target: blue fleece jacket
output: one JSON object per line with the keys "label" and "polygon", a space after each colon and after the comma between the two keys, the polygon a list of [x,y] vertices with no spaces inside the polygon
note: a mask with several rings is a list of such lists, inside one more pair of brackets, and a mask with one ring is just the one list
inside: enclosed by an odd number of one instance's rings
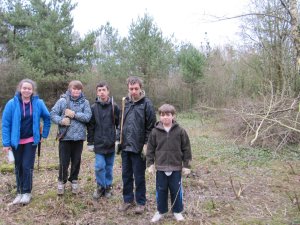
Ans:
{"label": "blue fleece jacket", "polygon": [[[4,147],[12,147],[15,149],[17,149],[20,140],[21,126],[21,111],[19,99],[20,93],[18,92],[14,97],[8,101],[4,109],[2,116],[2,143]],[[40,119],[43,118],[43,126],[42,137],[47,138],[49,133],[51,124],[49,111],[43,101],[36,95],[31,97],[32,109],[33,123],[32,127],[33,131],[34,145],[38,144],[40,140]]]}

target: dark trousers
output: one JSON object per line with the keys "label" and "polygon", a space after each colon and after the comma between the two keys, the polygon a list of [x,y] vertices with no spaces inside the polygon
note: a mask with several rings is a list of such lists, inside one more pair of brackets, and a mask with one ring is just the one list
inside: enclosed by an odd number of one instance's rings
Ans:
{"label": "dark trousers", "polygon": [[[80,170],[81,158],[83,146],[83,142],[82,140],[80,141],[60,141],[59,144],[59,161],[60,159],[59,166],[59,175],[58,180],[64,182],[62,183],[66,183],[68,179],[71,182],[74,180],[78,180],[78,175]],[[69,179],[68,176],[68,170],[70,162],[71,162],[71,167]]]}
{"label": "dark trousers", "polygon": [[[138,205],[145,205],[146,201],[146,190],[145,177],[146,161],[142,159],[140,154],[138,154],[130,152],[122,151],[121,158],[122,156],[122,169],[123,191],[123,199],[125,203],[129,203],[134,201],[135,200]],[[135,185],[135,193],[133,192],[134,188],[134,183]]]}
{"label": "dark trousers", "polygon": [[35,155],[37,146],[35,145],[31,145],[34,143],[29,143],[25,144],[19,144],[17,150],[13,149],[13,153],[15,158],[15,171],[17,187],[17,193],[23,194],[26,193],[31,193],[33,180],[33,172],[35,159]]}
{"label": "dark trousers", "polygon": [[164,171],[157,171],[156,174],[156,192],[157,208],[158,212],[162,214],[168,212],[168,193],[170,189],[171,201],[171,209],[173,213],[178,213],[182,212],[183,208],[183,199],[182,201],[183,196],[181,178],[181,171],[173,171],[171,175],[167,176]]}

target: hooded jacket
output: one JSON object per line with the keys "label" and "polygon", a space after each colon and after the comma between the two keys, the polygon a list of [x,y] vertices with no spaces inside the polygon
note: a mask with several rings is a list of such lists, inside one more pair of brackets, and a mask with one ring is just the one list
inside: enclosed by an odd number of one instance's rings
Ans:
{"label": "hooded jacket", "polygon": [[64,113],[67,107],[67,98],[69,98],[69,109],[75,112],[75,116],[71,119],[71,123],[64,138],[63,137],[62,141],[77,141],[86,139],[86,125],[89,121],[92,115],[90,107],[89,102],[82,93],[78,99],[73,99],[69,90],[64,94],[60,98],[55,104],[51,110],[50,114],[51,116],[51,120],[56,124],[58,124],[59,132],[63,132],[67,127],[60,125],[62,120],[64,117]]}
{"label": "hooded jacket", "polygon": [[190,162],[192,159],[191,149],[190,142],[189,138],[185,130],[179,126],[176,122],[173,122],[171,129],[167,132],[164,128],[162,122],[157,122],[150,135],[148,141],[146,159],[147,167],[155,163],[156,170],[168,172],[175,171],[181,171],[182,167],[186,168],[190,168]]}
{"label": "hooded jacket", "polygon": [[91,106],[92,116],[90,121],[88,124],[88,133],[87,140],[89,145],[94,145],[94,152],[100,154],[106,154],[114,152],[115,148],[116,134],[116,129],[119,125],[119,121],[120,109],[115,103],[112,106],[112,100],[110,97],[107,102],[102,102],[97,98],[95,103]]}
{"label": "hooded jacket", "polygon": [[[12,147],[15,149],[17,149],[20,139],[21,117],[21,106],[20,108],[21,101],[21,97],[20,92],[17,92],[14,98],[10,99],[6,105],[3,112],[2,117],[2,142],[4,147]],[[42,137],[47,138],[49,133],[51,124],[49,111],[43,101],[36,95],[31,96],[32,111],[33,123],[33,128],[32,126],[33,131],[34,145],[38,144],[40,140],[40,119],[43,118],[43,124]]]}
{"label": "hooded jacket", "polygon": [[144,144],[147,144],[148,138],[152,129],[154,126],[156,121],[156,117],[154,108],[150,99],[145,96],[144,91],[138,101],[133,101],[128,95],[125,100],[124,118],[122,136],[122,151],[126,151],[130,152],[139,153],[142,151]]}

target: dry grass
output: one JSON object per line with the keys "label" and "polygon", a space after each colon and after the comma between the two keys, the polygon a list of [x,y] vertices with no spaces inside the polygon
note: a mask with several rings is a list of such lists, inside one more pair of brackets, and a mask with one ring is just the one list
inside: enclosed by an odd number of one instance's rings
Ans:
{"label": "dry grass", "polygon": [[[282,156],[274,155],[267,150],[244,148],[233,145],[231,141],[224,140],[222,127],[212,121],[199,122],[200,118],[194,115],[179,115],[178,120],[189,133],[193,149],[193,172],[191,176],[183,179],[185,209],[184,214],[186,221],[182,224],[297,224],[300,220],[300,213],[297,200],[300,195],[299,185],[300,165],[299,149],[295,149],[287,155]],[[155,179],[147,173],[147,211],[142,215],[135,215],[130,210],[127,214],[119,212],[118,208],[122,202],[122,190],[120,156],[116,157],[113,197],[109,199],[102,198],[98,201],[92,200],[92,195],[95,185],[93,168],[94,158],[93,154],[84,150],[80,175],[81,193],[76,196],[72,195],[69,186],[65,195],[61,197],[56,196],[57,167],[58,157],[57,144],[51,137],[44,145],[40,163],[41,167],[40,171],[35,170],[34,175],[33,202],[26,206],[9,206],[15,195],[15,178],[11,172],[0,172],[0,224],[132,224],[148,224],[156,209],[155,194]],[[168,214],[160,224],[175,224],[172,214]],[[0,165],[2,169],[8,167],[2,154]],[[240,194],[238,198],[232,187]],[[53,132],[57,129],[53,127]]]}

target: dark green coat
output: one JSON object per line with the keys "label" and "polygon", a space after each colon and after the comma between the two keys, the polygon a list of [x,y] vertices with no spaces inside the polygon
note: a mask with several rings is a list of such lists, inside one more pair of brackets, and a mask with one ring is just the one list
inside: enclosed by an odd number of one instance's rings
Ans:
{"label": "dark green coat", "polygon": [[162,122],[157,122],[150,135],[148,140],[147,153],[146,157],[147,159],[147,167],[155,163],[156,170],[168,172],[173,171],[181,171],[182,168],[190,168],[190,162],[192,159],[190,141],[186,131],[175,122],[174,121],[171,128],[168,133],[163,127]]}

